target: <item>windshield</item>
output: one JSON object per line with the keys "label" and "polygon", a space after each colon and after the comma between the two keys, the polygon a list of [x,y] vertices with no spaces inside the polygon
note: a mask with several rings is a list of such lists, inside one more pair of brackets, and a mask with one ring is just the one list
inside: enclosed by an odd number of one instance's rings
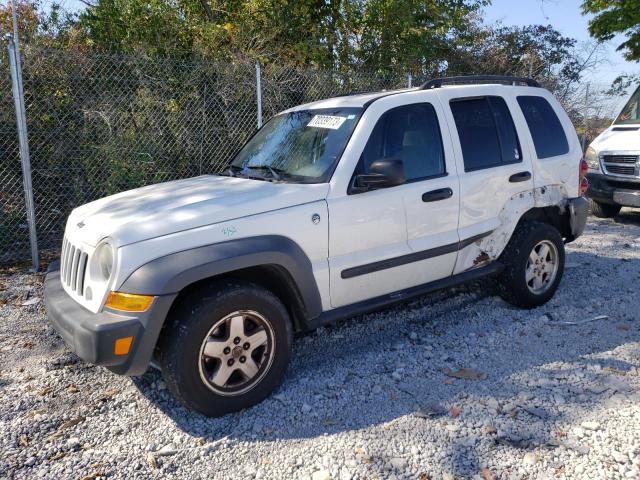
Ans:
{"label": "windshield", "polygon": [[299,111],[280,114],[270,119],[242,149],[231,163],[229,174],[269,180],[306,183],[322,183],[328,180],[354,129],[362,113],[363,108],[336,108]]}
{"label": "windshield", "polygon": [[634,93],[629,100],[613,124],[627,124],[640,123],[640,86]]}

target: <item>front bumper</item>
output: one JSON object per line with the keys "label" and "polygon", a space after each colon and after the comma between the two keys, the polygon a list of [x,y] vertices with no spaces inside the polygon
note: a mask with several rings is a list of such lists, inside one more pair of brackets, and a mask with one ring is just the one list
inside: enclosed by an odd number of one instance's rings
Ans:
{"label": "front bumper", "polygon": [[594,173],[590,172],[586,174],[589,182],[589,187],[586,193],[586,197],[602,203],[615,204],[630,207],[640,207],[640,180],[629,180],[616,178],[607,176],[601,173]]}
{"label": "front bumper", "polygon": [[[93,313],[81,306],[64,291],[60,278],[58,261],[51,265],[45,279],[45,301],[48,318],[54,328],[79,357],[90,363],[105,366],[116,373],[128,375],[141,375],[146,371],[151,360],[158,336],[175,295],[157,296],[147,311],[139,313],[118,312],[106,309],[98,313]],[[114,343],[117,338],[133,336],[133,342],[128,354],[119,356],[114,353]]]}

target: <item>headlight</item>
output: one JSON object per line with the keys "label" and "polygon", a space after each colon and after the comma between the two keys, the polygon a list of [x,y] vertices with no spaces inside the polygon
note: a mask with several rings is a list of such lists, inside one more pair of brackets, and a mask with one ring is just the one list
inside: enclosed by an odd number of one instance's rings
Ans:
{"label": "headlight", "polygon": [[595,170],[599,170],[600,168],[599,159],[596,151],[590,145],[587,149],[584,157],[589,167],[589,169]]}
{"label": "headlight", "polygon": [[97,249],[96,253],[97,257],[97,261],[99,269],[105,281],[109,280],[112,272],[113,267],[114,259],[113,249],[111,245],[107,243],[102,243]]}

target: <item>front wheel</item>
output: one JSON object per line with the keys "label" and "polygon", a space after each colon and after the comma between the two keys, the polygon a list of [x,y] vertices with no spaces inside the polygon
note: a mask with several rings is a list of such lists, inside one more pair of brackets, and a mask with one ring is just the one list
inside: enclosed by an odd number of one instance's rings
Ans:
{"label": "front wheel", "polygon": [[219,416],[255,405],[266,397],[280,384],[288,364],[292,340],[292,329],[288,313],[278,298],[267,290],[252,284],[233,280],[228,280],[192,293],[182,299],[169,320],[169,324],[160,341],[160,362],[164,378],[171,392],[186,406],[209,416]]}
{"label": "front wheel", "polygon": [[525,308],[534,308],[542,305],[552,298],[561,280],[564,268],[565,254],[563,241],[558,230],[549,224],[538,222],[527,222],[518,226],[501,257],[505,267],[498,280],[500,294],[505,300],[514,305]]}

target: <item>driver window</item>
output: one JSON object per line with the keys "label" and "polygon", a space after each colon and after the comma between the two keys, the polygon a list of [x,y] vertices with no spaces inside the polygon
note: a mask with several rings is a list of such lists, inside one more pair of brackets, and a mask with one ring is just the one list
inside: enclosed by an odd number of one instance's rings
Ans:
{"label": "driver window", "polygon": [[446,174],[445,162],[440,130],[436,113],[432,105],[427,103],[422,103],[397,107],[384,113],[377,123],[365,147],[357,169],[356,173],[369,173],[369,167],[374,161],[385,158],[402,160],[407,182],[420,180]]}

